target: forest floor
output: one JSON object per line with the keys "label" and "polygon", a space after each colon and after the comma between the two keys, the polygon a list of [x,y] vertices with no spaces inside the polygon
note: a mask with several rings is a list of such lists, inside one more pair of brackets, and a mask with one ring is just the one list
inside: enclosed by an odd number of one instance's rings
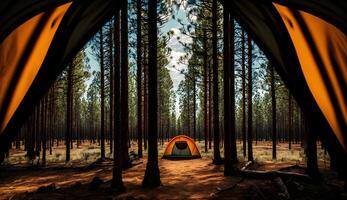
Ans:
{"label": "forest floor", "polygon": [[[97,146],[86,144],[79,148],[74,148],[72,154],[73,162],[66,164],[53,153],[52,158],[56,157],[55,162],[48,157],[48,165],[44,167],[33,167],[16,157],[25,156],[18,150],[11,150],[11,158],[6,165],[0,167],[0,199],[122,199],[287,199],[282,190],[271,177],[263,179],[239,176],[225,177],[223,173],[223,166],[216,166],[211,163],[210,153],[201,152],[203,144],[199,143],[202,159],[174,161],[159,159],[162,186],[155,189],[143,189],[141,185],[146,165],[146,158],[134,161],[134,167],[123,171],[123,178],[127,191],[119,195],[115,195],[108,192],[112,175],[112,161],[107,160],[100,164],[92,161],[94,154],[89,152],[97,152]],[[347,195],[343,187],[343,182],[337,178],[336,174],[330,171],[324,155],[324,161],[320,157],[319,166],[324,178],[323,182],[319,183],[293,178],[282,178],[283,182],[286,186],[291,199],[347,199]],[[304,173],[305,166],[301,151],[300,145],[293,145],[292,151],[288,151],[287,144],[279,144],[278,149],[279,156],[285,156],[275,161],[266,158],[269,150],[271,158],[271,148],[270,143],[259,143],[253,147],[256,163],[249,169],[262,171],[271,170],[283,170],[298,173]],[[82,153],[86,154],[79,159],[75,157]],[[160,145],[159,152],[163,152],[164,146]],[[58,153],[60,147],[52,152]],[[241,167],[246,163],[241,160]]]}

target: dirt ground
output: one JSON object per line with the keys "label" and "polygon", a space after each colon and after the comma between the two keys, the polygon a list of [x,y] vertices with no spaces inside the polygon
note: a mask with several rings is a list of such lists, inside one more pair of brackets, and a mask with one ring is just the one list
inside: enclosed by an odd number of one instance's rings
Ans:
{"label": "dirt ground", "polygon": [[[141,185],[146,165],[146,158],[136,161],[133,167],[123,172],[123,179],[127,189],[125,193],[116,195],[109,192],[110,182],[112,175],[112,161],[108,160],[98,164],[81,159],[67,165],[60,162],[52,162],[46,167],[32,167],[23,163],[4,166],[0,167],[0,199],[118,199],[286,199],[281,190],[272,178],[266,179],[259,179],[239,176],[225,177],[223,173],[223,166],[212,165],[210,156],[202,151],[203,159],[174,161],[159,159],[162,186],[155,189],[143,189]],[[316,183],[299,180],[292,178],[282,180],[287,187],[291,199],[347,199],[347,195],[343,187],[343,182],[337,178],[336,174],[326,168],[326,162],[320,161],[319,166],[324,178],[324,182]],[[260,170],[277,170],[292,166],[296,166],[287,170],[299,173],[304,173],[304,163],[298,158],[293,160],[278,161],[266,160],[259,161],[249,169]],[[259,144],[255,149],[255,157],[259,159],[267,150],[266,144]],[[95,186],[95,181],[91,181],[96,177],[103,181]],[[11,152],[16,156],[20,152]],[[284,147],[282,151],[289,151]],[[300,154],[293,150],[295,154]]]}

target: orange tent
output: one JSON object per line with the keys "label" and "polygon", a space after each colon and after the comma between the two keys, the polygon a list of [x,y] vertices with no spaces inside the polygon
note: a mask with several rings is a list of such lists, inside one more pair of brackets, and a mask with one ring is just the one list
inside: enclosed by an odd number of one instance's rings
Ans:
{"label": "orange tent", "polygon": [[198,148],[192,138],[189,137],[184,135],[179,135],[170,140],[164,152],[163,158],[166,159],[188,159],[201,158],[200,152],[199,152]]}

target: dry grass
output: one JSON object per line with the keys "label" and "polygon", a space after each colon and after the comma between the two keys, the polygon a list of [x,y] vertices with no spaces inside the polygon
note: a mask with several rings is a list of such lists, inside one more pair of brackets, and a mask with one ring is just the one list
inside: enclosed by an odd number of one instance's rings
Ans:
{"label": "dry grass", "polygon": [[[31,164],[24,156],[25,152],[22,150],[11,150],[11,155],[7,162],[8,165],[19,165],[19,167],[8,168],[5,165],[3,173],[0,172],[0,199],[68,199],[114,199],[115,197],[104,190],[109,187],[113,169],[112,162],[108,160],[91,168],[74,168],[66,167],[61,169],[50,166],[60,166],[65,165],[65,148],[63,145],[58,147],[54,147],[52,155],[47,155],[47,168],[32,168],[20,167]],[[216,166],[211,164],[211,160],[213,153],[213,148],[204,153],[204,142],[197,142],[198,147],[203,158],[194,160],[174,161],[159,159],[159,166],[163,185],[153,190],[148,190],[141,188],[144,172],[146,167],[147,151],[144,152],[144,159],[137,165],[123,172],[123,179],[128,191],[115,199],[131,197],[138,199],[205,199],[214,198],[213,194],[216,192],[216,187],[225,188],[239,181],[240,177],[225,177],[223,174],[223,166]],[[270,142],[258,142],[258,144],[253,143],[254,157],[260,164],[255,166],[257,170],[276,170],[296,164],[305,167],[305,156],[301,147],[297,144],[292,145],[292,150],[288,151],[288,144],[279,143],[277,147],[278,160],[272,161],[272,150]],[[74,166],[85,165],[91,163],[100,157],[100,147],[96,144],[85,143],[78,148],[74,147],[71,152],[71,158],[73,161],[69,164]],[[230,192],[230,197],[237,199],[244,199],[245,195],[250,195],[251,188],[256,184],[263,189],[269,189],[276,194],[276,188],[271,181],[247,179],[244,183],[240,184],[237,188]],[[96,175],[106,182],[101,186],[100,190],[93,191],[89,191],[88,188],[91,181]],[[40,187],[49,185],[51,182],[62,188],[53,192],[35,192]],[[166,147],[166,143],[158,145],[159,157],[161,157]],[[242,147],[238,141],[238,152],[239,160],[243,162],[242,151]],[[319,144],[318,149],[318,156],[320,160],[324,159],[324,153]],[[132,141],[130,151],[137,151],[136,141]],[[319,165],[323,172],[327,172],[326,167],[319,161]],[[110,157],[109,146],[106,147],[106,155]],[[321,192],[321,187],[313,190],[315,192]],[[78,181],[82,186],[75,186]],[[311,195],[312,192],[308,190],[307,194]],[[223,149],[221,146],[221,153],[223,156]],[[228,194],[223,194],[228,199]],[[322,194],[317,194],[318,198]]]}
{"label": "dry grass", "polygon": [[[270,161],[277,162],[294,162],[300,164],[304,164],[306,160],[304,150],[300,144],[292,144],[292,148],[290,151],[287,143],[277,143],[277,160],[272,160],[272,143],[268,141],[253,143],[253,151],[254,159],[258,162],[266,162]],[[75,143],[73,149],[71,149],[71,163],[88,164],[97,160],[100,156],[100,146],[96,143],[85,142],[77,148]],[[25,156],[26,152],[22,149],[18,150],[12,148],[10,151],[10,157],[5,160],[4,165],[22,165],[31,164]],[[65,164],[65,146],[63,145],[53,147],[52,155],[51,156],[47,150],[47,156],[46,160],[48,165]],[[213,159],[213,147],[206,152],[205,151],[204,141],[197,141],[196,143],[200,151],[202,158]],[[317,145],[317,154],[319,161],[324,163],[325,165],[329,165],[329,157],[320,146],[322,145]],[[246,161],[242,154],[243,150],[241,142],[237,142],[237,148],[239,161]],[[166,147],[167,141],[162,144],[158,144],[159,157],[161,158]],[[129,150],[137,153],[137,144],[135,141],[131,141],[131,146]],[[106,157],[110,157],[114,156],[110,152],[109,146],[106,142]],[[220,150],[222,156],[224,153],[222,143]],[[147,156],[147,151],[144,151],[144,155]]]}

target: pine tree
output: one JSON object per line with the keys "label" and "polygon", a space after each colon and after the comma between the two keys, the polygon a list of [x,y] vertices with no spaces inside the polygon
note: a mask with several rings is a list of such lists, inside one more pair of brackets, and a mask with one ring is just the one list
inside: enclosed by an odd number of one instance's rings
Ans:
{"label": "pine tree", "polygon": [[123,169],[130,168],[131,164],[128,151],[129,129],[129,120],[128,87],[128,72],[129,68],[128,63],[128,4],[125,0],[121,5],[121,62],[121,98],[120,102],[121,108],[121,124],[122,144],[121,142],[122,148],[122,165]]}
{"label": "pine tree", "polygon": [[66,162],[69,162],[70,160],[70,143],[72,131],[72,109],[73,111],[72,105],[73,93],[72,76],[73,66],[71,63],[68,69],[67,82],[67,100],[66,123],[66,127],[67,125],[66,132],[65,140],[66,148]]}
{"label": "pine tree", "polygon": [[219,83],[218,74],[218,65],[217,44],[217,0],[213,0],[212,3],[212,48],[213,52],[212,56],[213,64],[212,69],[213,67],[213,121],[214,145],[213,143],[214,149],[214,154],[213,163],[217,165],[222,163],[222,160],[220,154],[220,149],[219,142],[220,144],[219,135],[220,135],[219,131],[219,96],[218,81]]}
{"label": "pine tree", "polygon": [[271,91],[271,96],[272,114],[272,152],[272,158],[275,159],[277,158],[276,154],[277,136],[277,132],[276,115],[276,95],[275,82],[274,69],[273,65],[270,64],[270,73]]}
{"label": "pine tree", "polygon": [[120,97],[121,93],[120,88],[120,34],[120,10],[118,7],[115,9],[114,24],[114,76],[114,116],[113,122],[114,124],[114,149],[113,174],[111,186],[113,191],[119,192],[123,192],[125,189],[122,178],[122,158],[121,160],[122,153],[122,149],[121,145],[123,141],[122,142],[121,129],[121,124],[120,117],[121,119],[120,101]]}
{"label": "pine tree", "polygon": [[243,29],[242,30],[241,37],[242,53],[241,64],[242,70],[241,68],[242,73],[241,77],[242,81],[242,130],[243,150],[243,156],[245,159],[246,155],[246,91],[246,82],[245,73],[246,75],[245,68],[245,33]]}
{"label": "pine tree", "polygon": [[253,151],[252,147],[253,137],[253,133],[252,108],[252,88],[253,90],[252,81],[252,42],[250,37],[249,34],[247,38],[248,54],[248,103],[247,101],[248,109],[248,139],[248,159],[249,161],[253,161]]}
{"label": "pine tree", "polygon": [[103,36],[103,28],[101,28],[99,35],[100,39],[99,42],[100,42],[99,46],[100,50],[100,87],[101,105],[100,103],[101,109],[101,125],[100,123],[101,129],[101,139],[100,137],[101,143],[101,159],[104,159],[105,157],[105,118],[104,120],[105,114],[105,108],[104,104],[105,100],[104,95],[105,97],[104,87],[105,89],[104,82],[104,49],[103,45],[104,41]]}
{"label": "pine tree", "polygon": [[227,176],[234,174],[231,157],[231,135],[232,129],[231,125],[232,121],[231,116],[231,93],[230,95],[231,89],[231,73],[230,71],[234,69],[230,67],[230,45],[231,47],[230,40],[230,15],[224,6],[223,17],[224,15],[224,58],[223,66],[224,76],[224,131],[224,175]]}
{"label": "pine tree", "polygon": [[137,0],[136,2],[137,14],[137,97],[138,95],[137,104],[137,129],[138,149],[138,157],[141,158],[143,157],[142,152],[142,136],[143,132],[142,121],[142,28],[141,24],[142,22],[142,2],[141,0]]}
{"label": "pine tree", "polygon": [[157,0],[149,0],[148,3],[149,26],[148,31],[149,42],[148,45],[148,62],[148,88],[149,104],[148,115],[151,120],[148,120],[148,133],[150,133],[148,136],[148,160],[145,173],[144,179],[142,185],[145,187],[156,187],[161,184],[160,177],[158,162],[158,155],[157,142],[158,128],[157,124],[158,116],[158,107],[157,84],[157,74],[158,72],[157,59]]}

